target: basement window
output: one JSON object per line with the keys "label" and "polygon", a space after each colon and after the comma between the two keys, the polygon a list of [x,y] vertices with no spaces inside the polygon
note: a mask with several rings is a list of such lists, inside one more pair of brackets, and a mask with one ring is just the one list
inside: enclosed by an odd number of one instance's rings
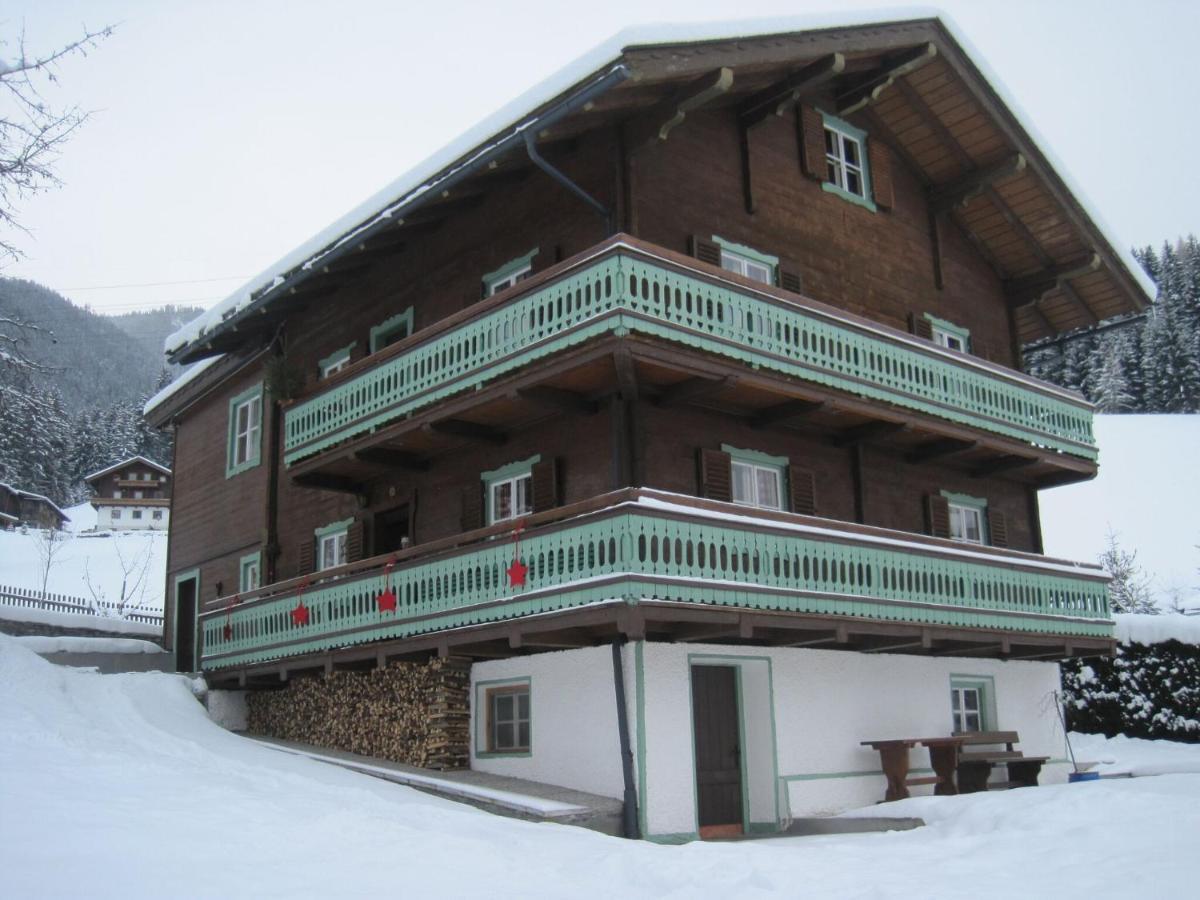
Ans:
{"label": "basement window", "polygon": [[826,180],[822,186],[827,190],[874,211],[876,207],[871,199],[870,176],[866,160],[866,133],[844,121],[822,112],[824,123],[824,133],[826,156]]}
{"label": "basement window", "polygon": [[229,425],[226,478],[259,465],[261,452],[262,401],[262,382],[229,400]]}
{"label": "basement window", "polygon": [[483,294],[485,298],[491,296],[509,288],[529,277],[532,272],[532,259],[539,253],[539,248],[536,248],[522,256],[508,262],[496,270],[483,276]]}
{"label": "basement window", "polygon": [[531,746],[530,686],[526,683],[493,688],[486,691],[487,725],[487,753],[499,753],[528,752]]}

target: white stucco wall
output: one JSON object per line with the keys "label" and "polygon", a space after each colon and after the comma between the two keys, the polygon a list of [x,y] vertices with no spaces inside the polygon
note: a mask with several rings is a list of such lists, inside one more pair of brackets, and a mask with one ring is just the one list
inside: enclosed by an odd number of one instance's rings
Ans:
{"label": "white stucco wall", "polygon": [[[475,663],[471,671],[471,767],[478,770],[539,781],[616,798],[623,797],[623,788],[611,650],[609,645]],[[531,751],[528,756],[480,756],[484,748],[482,694],[488,682],[528,678],[530,683]]]}
{"label": "white stucco wall", "polygon": [[[137,507],[127,506],[117,507],[105,505],[97,506],[97,514],[96,529],[101,530],[167,530],[169,523],[170,509],[162,507]],[[133,519],[132,515],[133,509],[141,509],[142,519]],[[162,520],[153,520],[153,510],[159,510],[162,514]],[[120,518],[114,521],[112,517],[112,510],[120,508]]]}

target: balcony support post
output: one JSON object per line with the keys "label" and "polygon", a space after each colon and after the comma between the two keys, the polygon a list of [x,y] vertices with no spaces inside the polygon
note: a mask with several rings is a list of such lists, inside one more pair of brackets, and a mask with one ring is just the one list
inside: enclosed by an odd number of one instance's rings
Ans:
{"label": "balcony support post", "polygon": [[625,638],[618,636],[612,640],[611,647],[616,708],[623,781],[623,806],[622,810],[623,834],[626,838],[635,839],[640,838],[638,807],[638,799],[635,786],[633,756],[628,720],[628,709],[622,657],[622,649],[625,644]]}

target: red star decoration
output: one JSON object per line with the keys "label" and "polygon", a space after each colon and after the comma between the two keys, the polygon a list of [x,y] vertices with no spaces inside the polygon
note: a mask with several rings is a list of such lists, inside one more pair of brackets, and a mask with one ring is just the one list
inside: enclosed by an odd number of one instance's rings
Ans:
{"label": "red star decoration", "polygon": [[225,641],[228,641],[232,639],[233,631],[232,627],[230,623],[225,623],[223,630],[223,636]]}
{"label": "red star decoration", "polygon": [[527,567],[517,557],[507,570],[510,581],[510,586],[524,586],[526,581]]}
{"label": "red star decoration", "polygon": [[388,588],[377,596],[377,601],[380,612],[390,611],[395,612],[397,608],[397,598],[395,592]]}
{"label": "red star decoration", "polygon": [[295,625],[300,626],[307,625],[309,621],[309,610],[301,600],[298,605],[291,612],[291,617]]}

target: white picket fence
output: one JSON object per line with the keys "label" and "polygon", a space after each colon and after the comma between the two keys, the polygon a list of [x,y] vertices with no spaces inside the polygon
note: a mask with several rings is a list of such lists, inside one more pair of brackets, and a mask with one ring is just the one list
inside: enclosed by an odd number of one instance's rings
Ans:
{"label": "white picket fence", "polygon": [[31,589],[11,587],[0,585],[0,605],[12,607],[88,615],[100,618],[113,618],[150,625],[163,625],[163,615],[161,611],[126,605],[123,609],[118,603],[93,600]]}

